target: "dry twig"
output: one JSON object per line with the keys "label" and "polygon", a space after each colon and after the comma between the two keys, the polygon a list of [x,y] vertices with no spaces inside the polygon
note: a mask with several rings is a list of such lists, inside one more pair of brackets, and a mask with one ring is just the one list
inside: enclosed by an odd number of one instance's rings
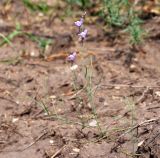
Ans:
{"label": "dry twig", "polygon": [[55,154],[51,156],[51,158],[55,158],[59,153],[60,155],[60,152],[67,146],[65,145],[61,147]]}

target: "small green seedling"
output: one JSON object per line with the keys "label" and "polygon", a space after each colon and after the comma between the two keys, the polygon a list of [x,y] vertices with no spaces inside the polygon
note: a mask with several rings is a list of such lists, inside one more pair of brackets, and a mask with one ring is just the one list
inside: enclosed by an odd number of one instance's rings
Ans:
{"label": "small green seedling", "polygon": [[140,20],[136,14],[132,11],[131,10],[130,17],[130,22],[126,30],[129,32],[130,36],[130,41],[132,45],[136,45],[142,42],[144,35],[145,32],[144,31],[141,27],[142,21],[143,20]]}
{"label": "small green seedling", "polygon": [[43,38],[44,37],[39,37],[35,35],[31,34],[27,34],[30,39],[34,42],[38,43],[39,48],[41,49],[40,53],[40,57],[44,57],[45,56],[45,52],[47,47],[48,46],[52,43],[51,39]]}
{"label": "small green seedling", "polygon": [[123,9],[127,8],[129,5],[129,4],[128,0],[104,0],[103,3],[104,3],[103,16],[106,22],[107,23],[112,26],[123,26],[125,22],[126,16],[123,11]]}
{"label": "small green seedling", "polygon": [[50,7],[51,6],[47,5],[45,1],[40,1],[36,3],[31,1],[32,0],[23,0],[24,5],[30,10],[34,12],[37,11],[44,13],[47,13],[49,11]]}
{"label": "small green seedling", "polygon": [[134,11],[135,5],[128,0],[103,0],[104,4],[104,8],[102,14],[103,19],[104,17],[104,21],[112,27],[116,26],[117,27],[122,28],[129,33],[130,37],[130,41],[132,45],[136,45],[142,42],[144,31],[141,27],[142,21],[138,16],[138,13]]}
{"label": "small green seedling", "polygon": [[5,44],[10,44],[11,46],[11,41],[17,36],[21,34],[22,34],[21,28],[20,24],[16,24],[16,26],[15,30],[5,37],[4,35],[0,34],[0,35],[3,39],[4,40],[0,41],[0,47],[4,45]]}
{"label": "small green seedling", "polygon": [[91,0],[67,0],[67,3],[70,5],[75,5],[79,6],[84,9],[91,6],[92,4]]}

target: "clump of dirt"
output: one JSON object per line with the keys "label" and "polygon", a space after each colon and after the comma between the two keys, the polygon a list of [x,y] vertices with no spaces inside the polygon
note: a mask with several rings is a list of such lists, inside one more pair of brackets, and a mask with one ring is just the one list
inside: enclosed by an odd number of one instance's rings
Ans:
{"label": "clump of dirt", "polygon": [[143,135],[143,139],[145,139],[141,141],[139,146],[136,152],[136,153],[140,155],[141,156],[137,156],[137,157],[142,158],[149,157],[153,157],[158,158],[160,154],[160,122],[159,120],[155,122],[155,124],[151,125],[153,126],[149,128],[151,129],[145,128],[145,131],[149,130],[148,131],[146,135],[145,133],[145,138]]}

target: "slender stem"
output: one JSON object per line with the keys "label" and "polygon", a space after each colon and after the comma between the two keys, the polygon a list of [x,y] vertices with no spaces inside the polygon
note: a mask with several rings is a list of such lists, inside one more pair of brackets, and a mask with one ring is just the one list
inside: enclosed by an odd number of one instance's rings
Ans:
{"label": "slender stem", "polygon": [[92,56],[90,56],[90,68],[86,67],[86,78],[88,82],[88,85],[86,89],[87,90],[87,94],[89,99],[89,103],[90,103],[92,109],[92,113],[94,117],[94,119],[95,119],[97,123],[97,127],[99,131],[101,136],[103,136],[103,132],[100,125],[97,114],[93,99],[92,83],[92,69],[93,67]]}
{"label": "slender stem", "polygon": [[[77,79],[77,75],[75,71],[73,71],[73,85],[74,91],[76,91],[75,95],[76,93],[76,99],[77,99],[79,104],[81,104],[82,100],[82,99],[78,94],[77,96],[78,92],[77,94],[78,90],[77,83],[78,82]],[[80,116],[80,117],[82,128],[83,130],[85,127],[85,122],[83,118],[83,117]],[[81,113],[79,111],[78,109],[79,115],[81,115]]]}

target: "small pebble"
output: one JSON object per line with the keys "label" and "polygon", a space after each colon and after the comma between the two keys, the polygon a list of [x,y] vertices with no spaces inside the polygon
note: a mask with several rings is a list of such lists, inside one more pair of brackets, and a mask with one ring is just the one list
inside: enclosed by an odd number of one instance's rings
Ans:
{"label": "small pebble", "polygon": [[115,86],[115,89],[118,90],[120,89],[120,86]]}
{"label": "small pebble", "polygon": [[14,123],[18,121],[20,119],[18,118],[13,118],[12,121],[12,123]]}
{"label": "small pebble", "polygon": [[53,95],[48,98],[52,99],[56,99],[56,97],[57,96]]}
{"label": "small pebble", "polygon": [[91,110],[92,109],[92,105],[89,103],[88,102],[87,107]]}
{"label": "small pebble", "polygon": [[80,149],[78,148],[74,148],[73,151],[79,153],[80,151]]}
{"label": "small pebble", "polygon": [[129,68],[130,72],[136,72],[137,71],[137,67],[133,64],[131,65],[130,66],[130,70]]}
{"label": "small pebble", "polygon": [[30,56],[34,57],[35,56],[35,52],[33,51],[31,51]]}
{"label": "small pebble", "polygon": [[105,101],[104,104],[104,106],[108,106],[109,105],[108,102]]}
{"label": "small pebble", "polygon": [[55,142],[53,140],[49,140],[49,143],[52,144]]}
{"label": "small pebble", "polygon": [[92,120],[89,122],[89,126],[94,127],[98,126],[97,125],[97,121],[96,120]]}
{"label": "small pebble", "polygon": [[160,91],[157,91],[155,92],[156,96],[160,97]]}

